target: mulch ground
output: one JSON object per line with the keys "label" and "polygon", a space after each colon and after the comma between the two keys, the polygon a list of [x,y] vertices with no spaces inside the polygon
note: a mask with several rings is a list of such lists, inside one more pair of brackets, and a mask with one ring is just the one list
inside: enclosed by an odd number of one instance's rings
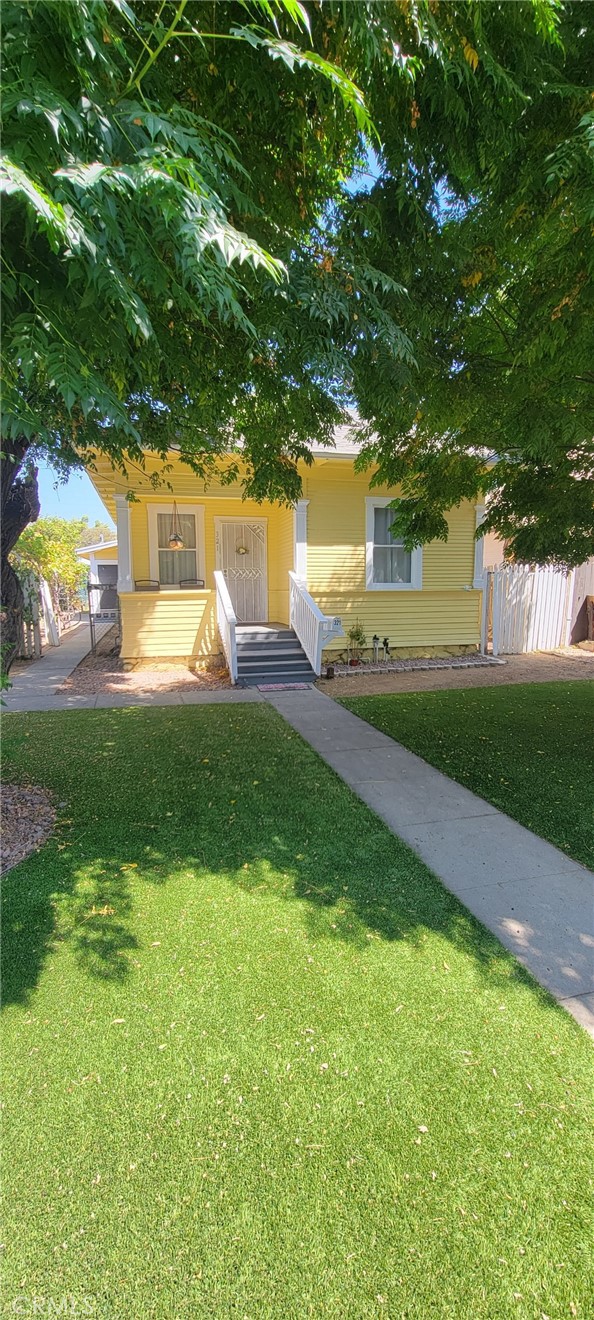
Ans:
{"label": "mulch ground", "polygon": [[3,874],[43,845],[53,830],[56,814],[50,798],[43,788],[33,785],[23,785],[7,784],[2,786],[1,807],[2,843],[0,870]]}
{"label": "mulch ground", "polygon": [[143,666],[130,671],[125,670],[116,648],[116,629],[112,628],[98,641],[96,654],[89,653],[56,691],[61,694],[90,696],[94,695],[125,694],[175,693],[186,690],[210,690],[230,687],[227,671],[223,668],[215,671],[191,670],[186,664],[169,661],[143,662]]}

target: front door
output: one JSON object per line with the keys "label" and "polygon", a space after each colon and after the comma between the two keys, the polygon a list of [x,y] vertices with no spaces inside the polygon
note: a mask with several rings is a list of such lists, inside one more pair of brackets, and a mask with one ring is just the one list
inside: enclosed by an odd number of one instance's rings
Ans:
{"label": "front door", "polygon": [[267,600],[267,521],[220,518],[216,520],[216,550],[217,568],[223,572],[238,622],[266,622],[268,617]]}

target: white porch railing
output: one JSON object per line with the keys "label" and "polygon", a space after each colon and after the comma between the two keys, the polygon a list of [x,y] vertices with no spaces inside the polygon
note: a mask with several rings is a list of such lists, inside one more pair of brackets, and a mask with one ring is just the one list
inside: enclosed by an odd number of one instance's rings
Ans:
{"label": "white porch railing", "polygon": [[343,635],[341,618],[324,615],[306,589],[304,584],[293,571],[289,571],[290,603],[289,617],[290,625],[294,630],[315,674],[319,676],[321,671],[323,649],[331,637]]}
{"label": "white porch railing", "polygon": [[234,686],[237,680],[236,617],[223,573],[217,570],[214,574],[216,602],[217,623],[231,681]]}

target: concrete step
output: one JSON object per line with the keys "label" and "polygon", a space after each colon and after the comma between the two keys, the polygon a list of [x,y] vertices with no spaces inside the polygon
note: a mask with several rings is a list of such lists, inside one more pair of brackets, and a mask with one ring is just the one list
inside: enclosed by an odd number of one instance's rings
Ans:
{"label": "concrete step", "polygon": [[264,684],[313,683],[317,680],[312,670],[305,671],[277,672],[268,671],[246,675],[238,674],[238,686],[250,687]]}

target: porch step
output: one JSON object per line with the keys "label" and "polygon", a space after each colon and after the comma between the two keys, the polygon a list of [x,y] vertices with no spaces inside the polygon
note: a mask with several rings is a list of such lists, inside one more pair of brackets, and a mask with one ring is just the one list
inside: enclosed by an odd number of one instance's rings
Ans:
{"label": "porch step", "polygon": [[245,645],[237,645],[237,653],[241,658],[250,659],[274,658],[280,660],[298,658],[304,655],[299,643],[293,642],[284,647],[274,643],[264,643]]}
{"label": "porch step", "polygon": [[241,687],[259,686],[269,684],[314,683],[317,677],[312,670],[306,671],[288,672],[284,671],[280,673],[273,670],[267,670],[262,672],[247,675],[238,674],[237,685]]}
{"label": "porch step", "polygon": [[245,628],[240,625],[236,630],[236,639],[238,647],[265,646],[296,646],[300,645],[295,633],[288,629],[267,631],[249,628]]}
{"label": "porch step", "polygon": [[238,684],[244,686],[257,686],[261,684],[301,682],[314,682],[316,677],[294,631],[287,628],[270,628],[240,625],[236,633]]}
{"label": "porch step", "polygon": [[255,673],[268,673],[283,674],[289,672],[305,671],[309,674],[312,670],[309,661],[302,655],[287,661],[267,662],[261,659],[238,663],[238,674],[246,676]]}

